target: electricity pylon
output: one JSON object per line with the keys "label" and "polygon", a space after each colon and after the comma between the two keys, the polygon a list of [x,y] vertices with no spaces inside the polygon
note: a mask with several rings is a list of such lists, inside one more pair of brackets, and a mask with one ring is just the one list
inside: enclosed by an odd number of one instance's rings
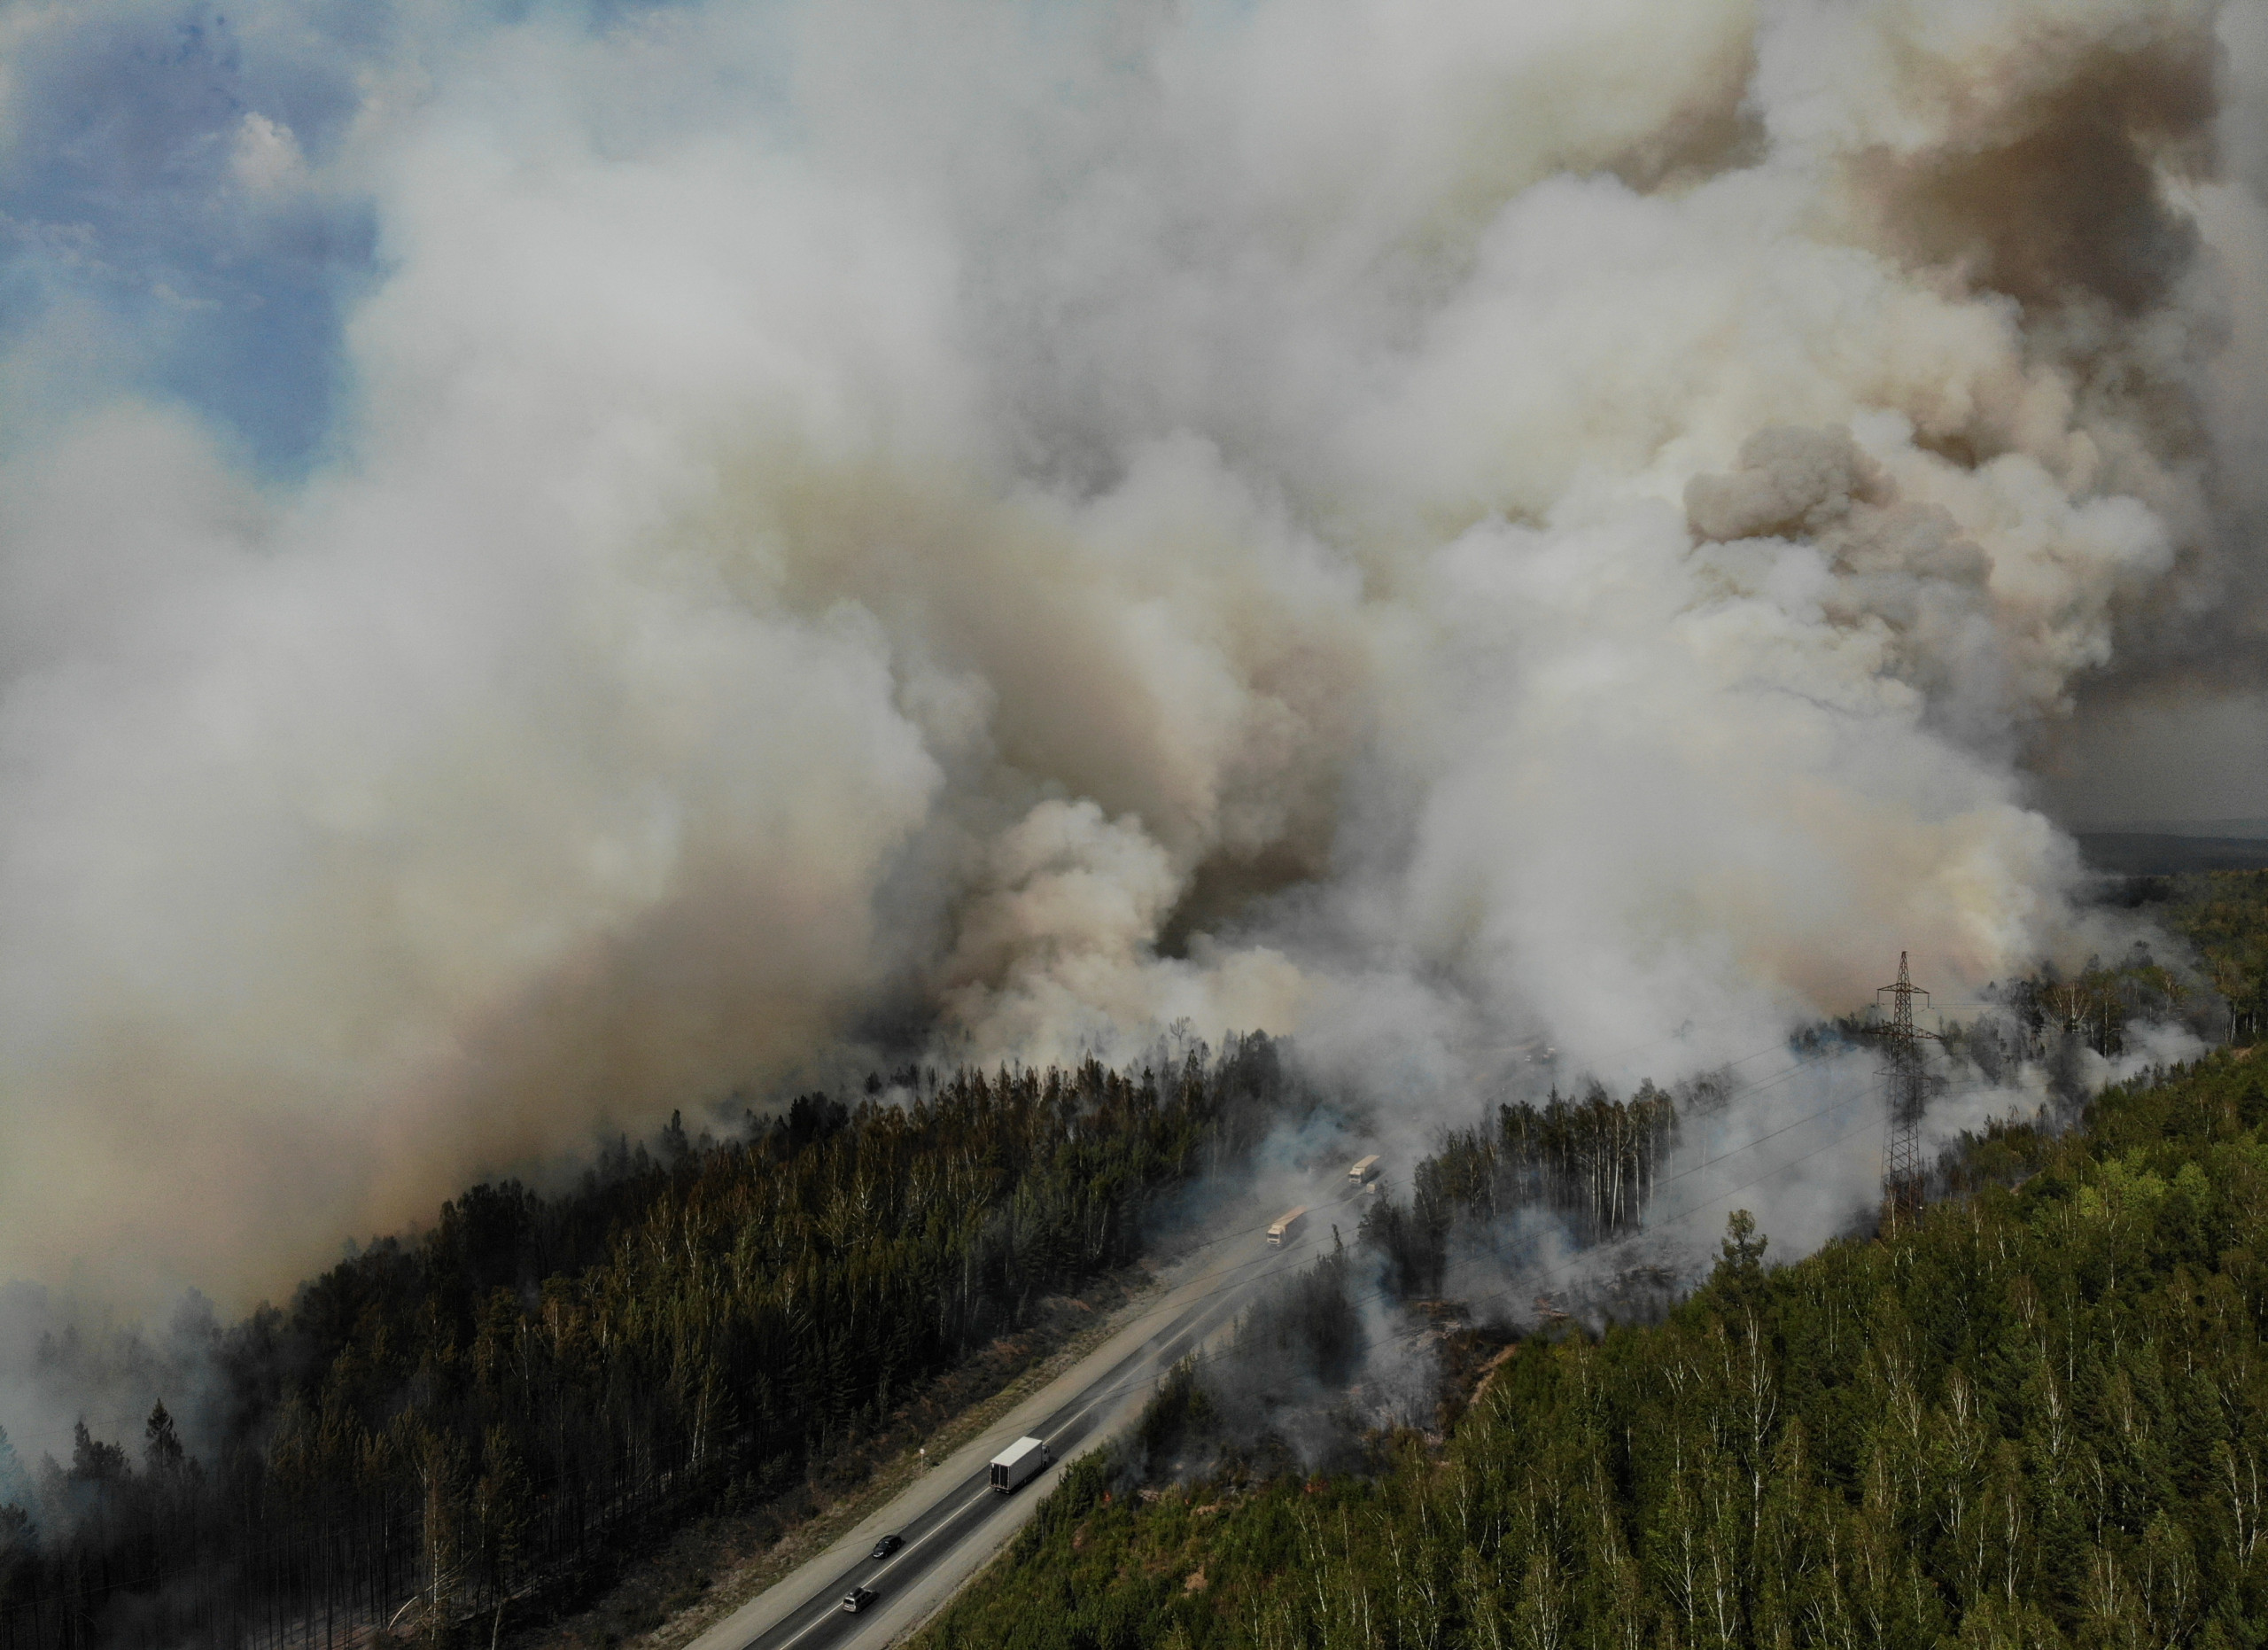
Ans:
{"label": "electricity pylon", "polygon": [[1917,1214],[1922,1205],[1925,1179],[1919,1139],[1919,1125],[1929,1087],[1921,1043],[1925,1039],[1941,1040],[1938,1033],[1918,1031],[1914,1023],[1914,999],[1920,995],[1926,1009],[1930,993],[1911,984],[1907,953],[1901,951],[1897,982],[1877,990],[1877,1008],[1888,995],[1888,1020],[1869,1030],[1885,1044],[1885,1063],[1880,1073],[1885,1080],[1886,1128],[1882,1187],[1886,1220],[1893,1226]]}

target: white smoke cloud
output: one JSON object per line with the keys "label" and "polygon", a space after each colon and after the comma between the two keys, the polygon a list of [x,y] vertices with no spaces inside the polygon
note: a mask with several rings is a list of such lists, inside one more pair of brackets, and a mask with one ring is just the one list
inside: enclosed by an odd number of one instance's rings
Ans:
{"label": "white smoke cloud", "polygon": [[[0,525],[0,1273],[93,1285],[194,1280],[232,1300],[289,1280],[350,1232],[414,1220],[462,1179],[810,1066],[843,1041],[907,1035],[977,1057],[1139,1048],[1165,1023],[1291,1031],[1353,1063],[1393,1045],[1415,1094],[1458,1093],[1476,1049],[1535,1031],[1610,1077],[1705,1069],[1869,995],[1898,949],[1948,985],[2094,946],[2070,845],[2032,806],[2025,755],[2092,679],[2175,654],[2169,619],[2246,588],[2219,433],[2253,393],[2225,365],[2264,238],[2248,169],[2215,170],[2216,90],[2249,97],[2207,4],[2063,3],[1324,4],[1049,13],[865,1],[798,11],[696,5],[584,17],[390,14],[329,126],[269,100],[218,136],[229,189],[369,203],[377,253],[341,338],[343,409],[303,479],[250,476],[224,431],[160,396],[60,388],[50,341],[18,347]],[[27,24],[0,51],[59,50]]]}

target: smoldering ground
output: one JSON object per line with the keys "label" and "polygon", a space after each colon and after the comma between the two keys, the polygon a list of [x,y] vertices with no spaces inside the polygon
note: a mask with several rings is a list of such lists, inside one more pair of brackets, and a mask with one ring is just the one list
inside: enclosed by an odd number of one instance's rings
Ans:
{"label": "smoldering ground", "polygon": [[1333,1243],[1305,1269],[1274,1280],[1243,1314],[1219,1350],[1185,1358],[1165,1374],[1138,1422],[1115,1446],[1114,1469],[1131,1481],[1163,1483],[1228,1470],[1266,1477],[1288,1470],[1355,1470],[1367,1464],[1373,1440],[1384,1430],[1431,1425],[1435,1417],[1443,1373],[1435,1338],[1416,1334],[1386,1304],[1378,1279],[1378,1257]]}
{"label": "smoldering ground", "polygon": [[[1493,1365],[1491,1355],[1534,1333],[1602,1333],[1611,1325],[1656,1321],[1735,1253],[1774,1262],[1872,1229],[1880,1213],[1884,1051],[1864,1016],[1852,1016],[1675,1086],[1616,1097],[1594,1080],[1577,1096],[1500,1101],[1468,1125],[1441,1128],[1412,1172],[1371,1181],[1317,1259],[1265,1288],[1223,1345],[1176,1366],[1112,1461],[1127,1483],[1366,1468],[1398,1432],[1446,1425]],[[1918,1134],[1933,1196],[1966,1191],[2020,1163],[1988,1150],[1997,1131],[2049,1137],[2079,1121],[2086,1100],[2113,1084],[2153,1085],[2206,1048],[2192,1021],[2213,1017],[2210,990],[2141,956],[2129,971],[2148,971],[2163,994],[2129,991],[2141,1012],[2116,1024],[2088,1021],[2076,983],[2039,977],[1997,989],[1963,1021],[1939,1022]],[[1375,1144],[1364,1124],[1407,1117],[1355,1107],[1330,1117],[1332,1139]],[[2085,988],[2105,993],[2135,983],[2102,970]],[[1534,1094],[1542,1081],[1533,1074],[1501,1092]]]}
{"label": "smoldering ground", "polygon": [[2268,78],[2248,9],[2191,0],[1689,0],[1400,11],[1380,3],[1050,12],[896,4],[332,11],[284,0],[206,12],[123,0],[12,15],[2,32],[9,285],[0,453],[0,1274],[144,1302],[196,1283],[230,1311],[489,1171],[832,1065],[1140,1048],[1165,1024],[1285,1031],[1423,1117],[1470,1094],[1486,1049],[1538,1034],[1619,1088],[1711,1069],[1866,997],[1901,947],[1928,979],[1969,985],[2126,943],[2070,899],[2080,872],[2025,766],[2079,700],[2197,681],[2201,657],[2256,658],[2258,342],[2246,302],[2268,267],[2249,130]]}

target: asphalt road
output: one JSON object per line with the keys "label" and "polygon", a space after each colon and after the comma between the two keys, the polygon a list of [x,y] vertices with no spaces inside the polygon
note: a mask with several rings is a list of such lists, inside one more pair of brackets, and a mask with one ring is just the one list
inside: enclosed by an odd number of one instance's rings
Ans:
{"label": "asphalt road", "polygon": [[[847,1536],[702,1635],[687,1650],[876,1650],[923,1619],[1013,1535],[1052,1487],[1067,1460],[1137,1417],[1164,1369],[1227,1327],[1261,1279],[1312,1258],[1337,1207],[1354,1199],[1349,1194],[1312,1208],[1303,1235],[1287,1249],[1270,1248],[1257,1230],[1218,1240],[1184,1264],[1185,1274],[1151,1309],[1006,1417],[999,1426],[942,1464]],[[1046,1443],[1058,1463],[1010,1496],[990,1487],[989,1459],[1015,1438],[1036,1435]],[[856,1585],[874,1591],[876,1600],[855,1616],[841,1610],[842,1597]],[[869,1556],[881,1535],[901,1534],[906,1545],[884,1560]]]}

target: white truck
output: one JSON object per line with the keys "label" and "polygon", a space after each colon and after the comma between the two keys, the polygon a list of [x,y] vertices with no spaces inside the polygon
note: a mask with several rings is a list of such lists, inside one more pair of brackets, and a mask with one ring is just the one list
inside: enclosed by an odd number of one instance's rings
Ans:
{"label": "white truck", "polygon": [[1371,1154],[1355,1162],[1348,1171],[1349,1179],[1356,1187],[1365,1187],[1378,1178],[1380,1157],[1378,1154]]}
{"label": "white truck", "polygon": [[1293,1208],[1267,1228],[1267,1240],[1271,1246],[1281,1247],[1292,1239],[1304,1221],[1308,1211],[1305,1206]]}
{"label": "white truck", "polygon": [[990,1461],[990,1485],[994,1490],[1004,1495],[1012,1493],[1051,1464],[1053,1458],[1044,1442],[1037,1437],[1026,1436],[1017,1440]]}

